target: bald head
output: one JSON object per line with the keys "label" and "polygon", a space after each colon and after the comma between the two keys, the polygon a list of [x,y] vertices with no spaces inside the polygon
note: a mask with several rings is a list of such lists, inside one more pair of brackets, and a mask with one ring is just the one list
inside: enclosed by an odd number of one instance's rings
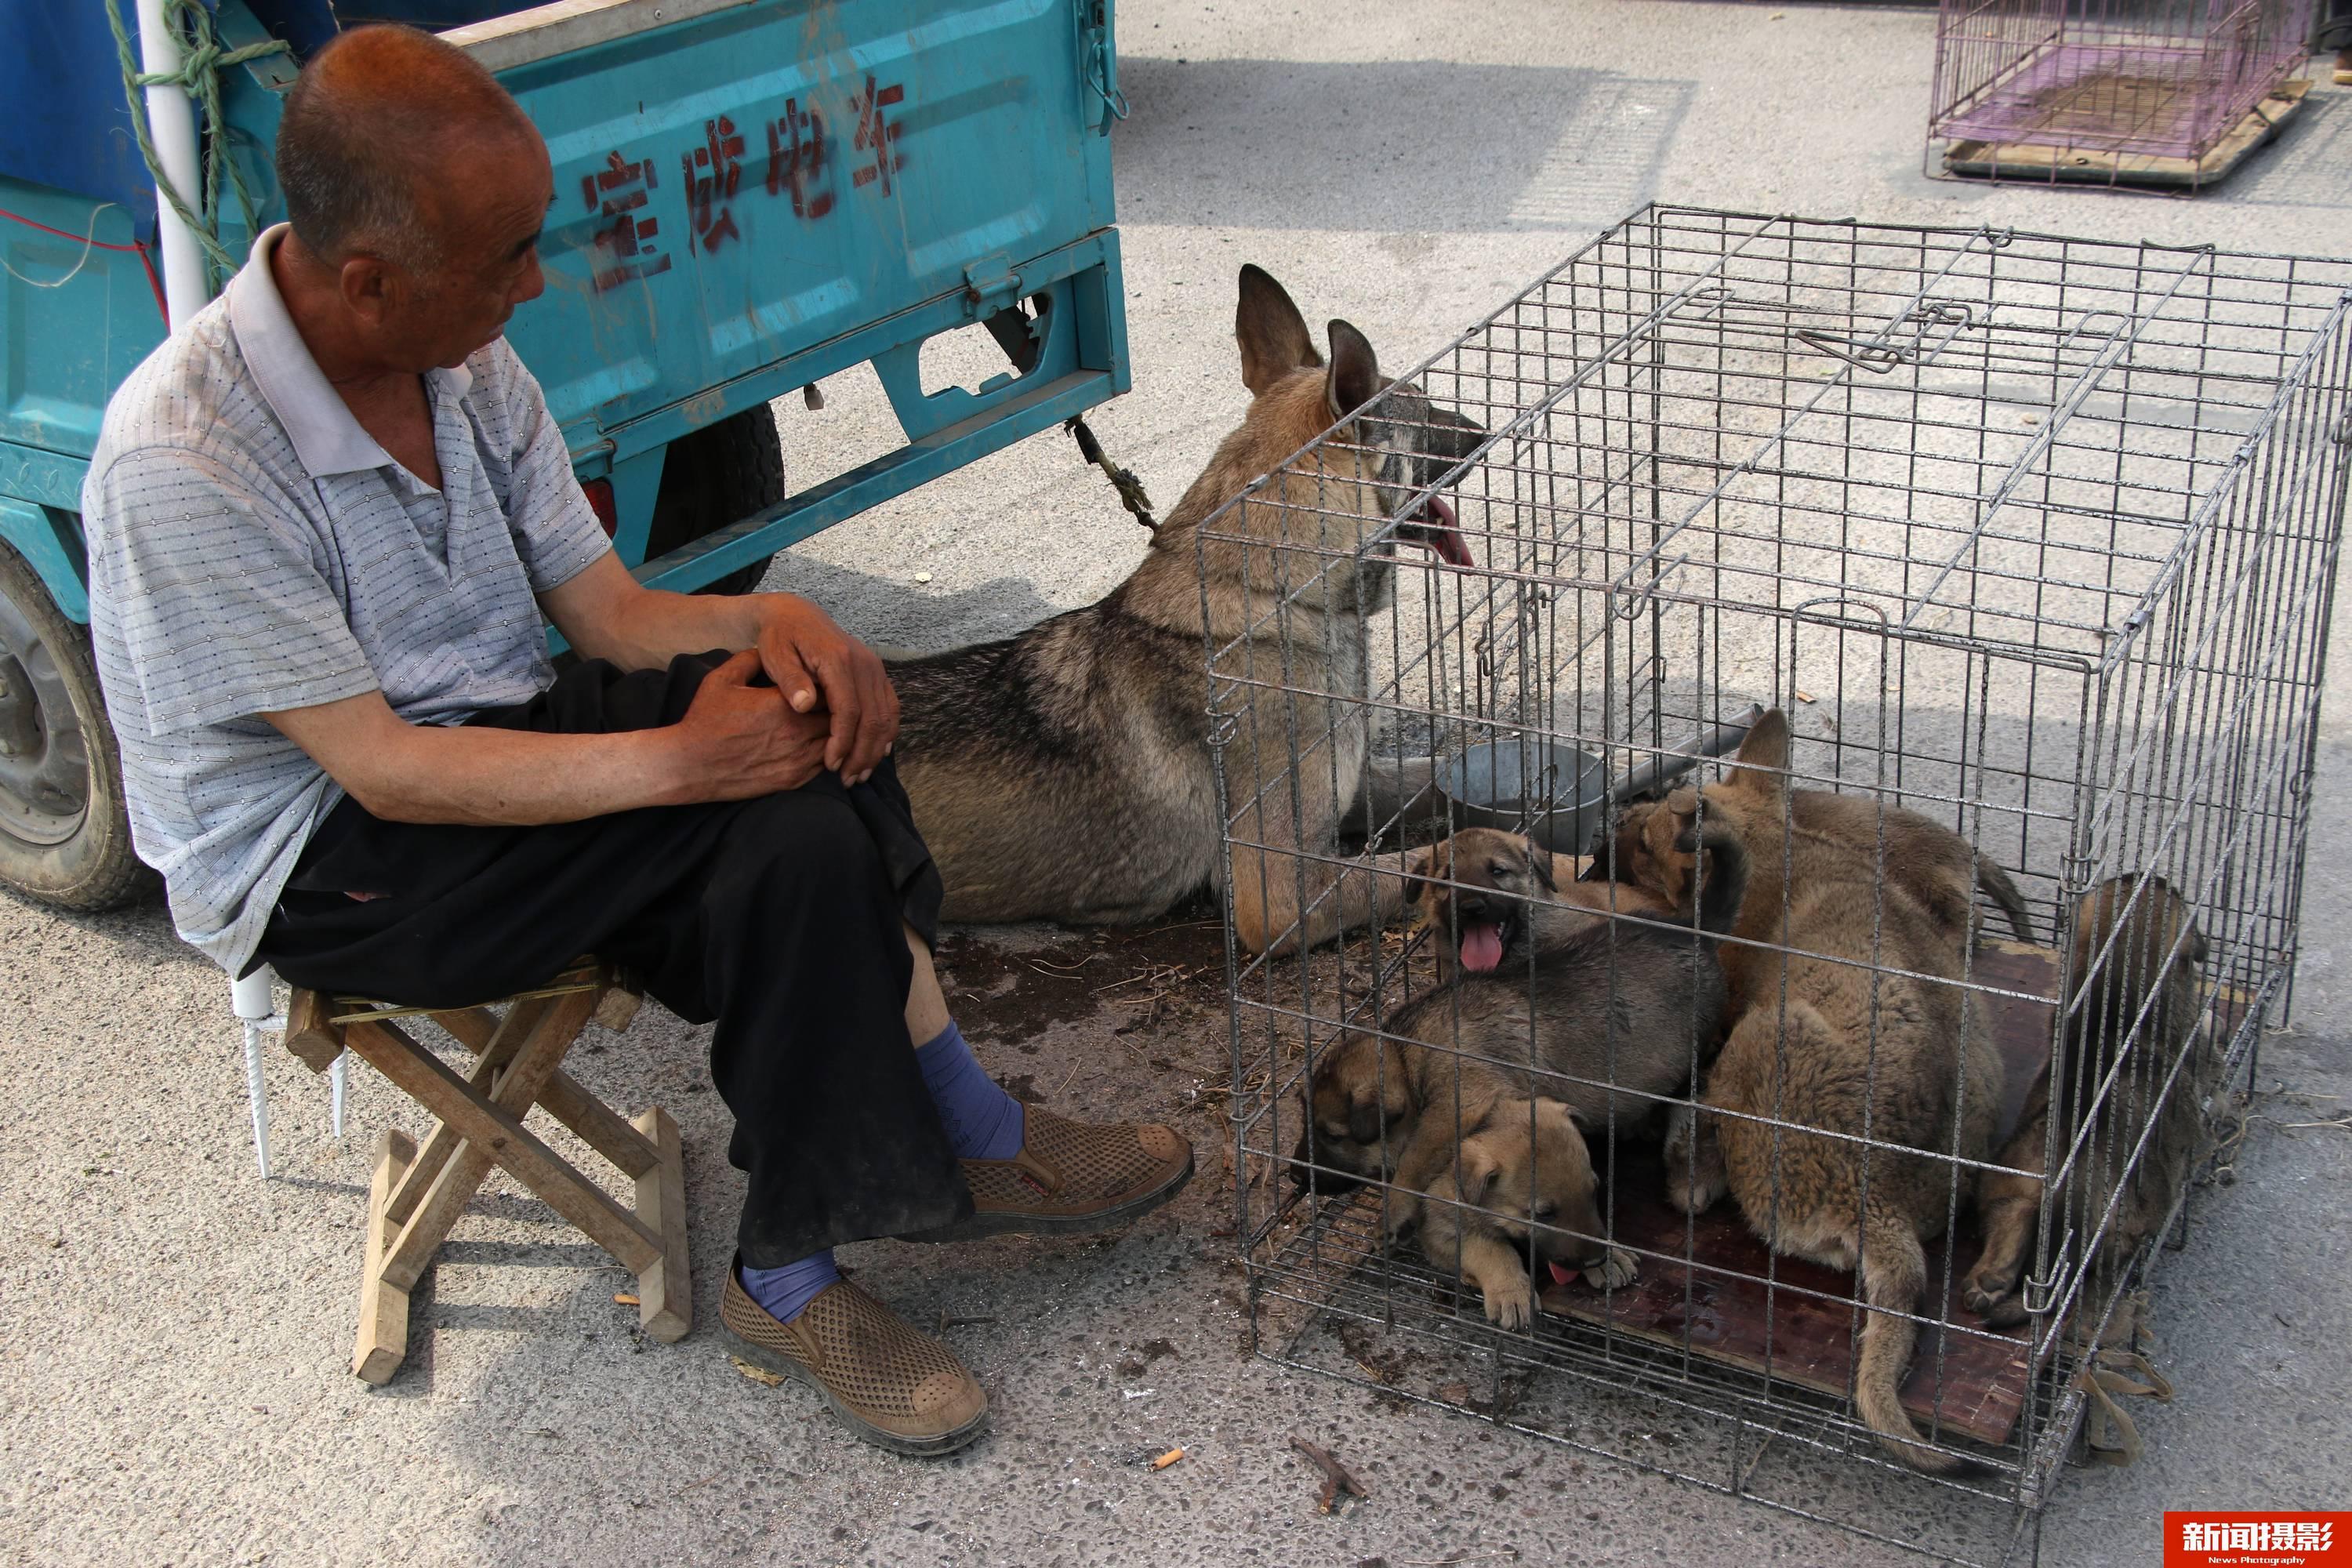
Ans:
{"label": "bald head", "polygon": [[445,248],[437,194],[464,180],[465,165],[506,155],[518,142],[536,145],[536,132],[515,101],[479,64],[452,45],[413,28],[381,25],[358,27],[339,36],[310,59],[289,94],[277,140],[276,167],[294,232],[311,254],[331,266],[362,252],[415,270],[433,266]]}

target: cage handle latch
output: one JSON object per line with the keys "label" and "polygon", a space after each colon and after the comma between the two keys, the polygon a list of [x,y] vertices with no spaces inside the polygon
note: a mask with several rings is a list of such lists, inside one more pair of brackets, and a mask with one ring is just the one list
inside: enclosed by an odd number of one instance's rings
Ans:
{"label": "cage handle latch", "polygon": [[2021,1284],[2021,1302],[2029,1315],[2039,1317],[2048,1314],[2066,1279],[2068,1272],[2065,1260],[2074,1237],[2074,1230],[2070,1226],[2053,1254],[2051,1270],[2046,1276],[2027,1275]]}

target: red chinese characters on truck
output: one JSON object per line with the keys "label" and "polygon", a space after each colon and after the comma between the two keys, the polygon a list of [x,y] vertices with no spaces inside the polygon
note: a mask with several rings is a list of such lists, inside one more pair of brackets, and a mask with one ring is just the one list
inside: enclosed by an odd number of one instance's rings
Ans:
{"label": "red chinese characters on truck", "polygon": [[[669,270],[673,258],[659,247],[659,220],[644,210],[657,184],[652,158],[631,162],[618,149],[608,153],[604,168],[582,177],[583,196],[597,221],[593,238],[592,282],[598,291]],[[763,124],[768,154],[763,184],[768,198],[787,197],[796,218],[821,220],[836,209],[831,170],[838,159],[837,143],[818,107],[788,98],[782,116]],[[681,153],[690,256],[708,255],[743,237],[734,216],[748,140],[730,116],[705,121],[700,143]],[[898,142],[903,126],[886,111],[900,110],[906,98],[902,84],[879,84],[870,74],[847,106],[856,127],[851,142],[858,163],[849,171],[854,190],[878,185],[879,195],[890,195],[908,160]]]}

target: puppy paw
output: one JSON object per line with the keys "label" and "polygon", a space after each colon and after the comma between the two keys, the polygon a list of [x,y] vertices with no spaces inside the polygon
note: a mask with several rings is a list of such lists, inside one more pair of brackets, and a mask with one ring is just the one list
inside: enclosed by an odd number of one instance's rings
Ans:
{"label": "puppy paw", "polygon": [[1501,1287],[1486,1286],[1484,1290],[1486,1314],[1489,1321],[1508,1331],[1523,1331],[1533,1323],[1537,1308],[1532,1280],[1523,1277],[1518,1281]]}
{"label": "puppy paw", "polygon": [[1702,1169],[1694,1175],[1687,1169],[1670,1167],[1666,1176],[1665,1195],[1668,1202],[1676,1211],[1687,1215],[1702,1214],[1721,1198],[1725,1190],[1721,1178]]}
{"label": "puppy paw", "polygon": [[1634,1254],[1623,1248],[1611,1247],[1603,1265],[1584,1269],[1585,1283],[1597,1289],[1622,1289],[1633,1284],[1638,1278],[1638,1260]]}

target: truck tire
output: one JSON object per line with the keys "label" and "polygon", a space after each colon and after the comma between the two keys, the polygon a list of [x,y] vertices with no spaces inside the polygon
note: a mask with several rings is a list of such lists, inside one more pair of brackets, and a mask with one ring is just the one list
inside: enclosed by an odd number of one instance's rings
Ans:
{"label": "truck tire", "polygon": [[[649,561],[752,513],[780,503],[787,495],[781,446],[772,410],[764,405],[749,408],[669,443],[645,555]],[[757,587],[770,562],[761,558],[699,589],[708,594],[741,594]]]}
{"label": "truck tire", "polygon": [[58,612],[39,579],[15,552],[0,544],[0,882],[55,907],[79,910],[104,910],[125,903],[152,885],[152,877],[133,853],[121,782],[119,746],[106,714],[86,632]]}

